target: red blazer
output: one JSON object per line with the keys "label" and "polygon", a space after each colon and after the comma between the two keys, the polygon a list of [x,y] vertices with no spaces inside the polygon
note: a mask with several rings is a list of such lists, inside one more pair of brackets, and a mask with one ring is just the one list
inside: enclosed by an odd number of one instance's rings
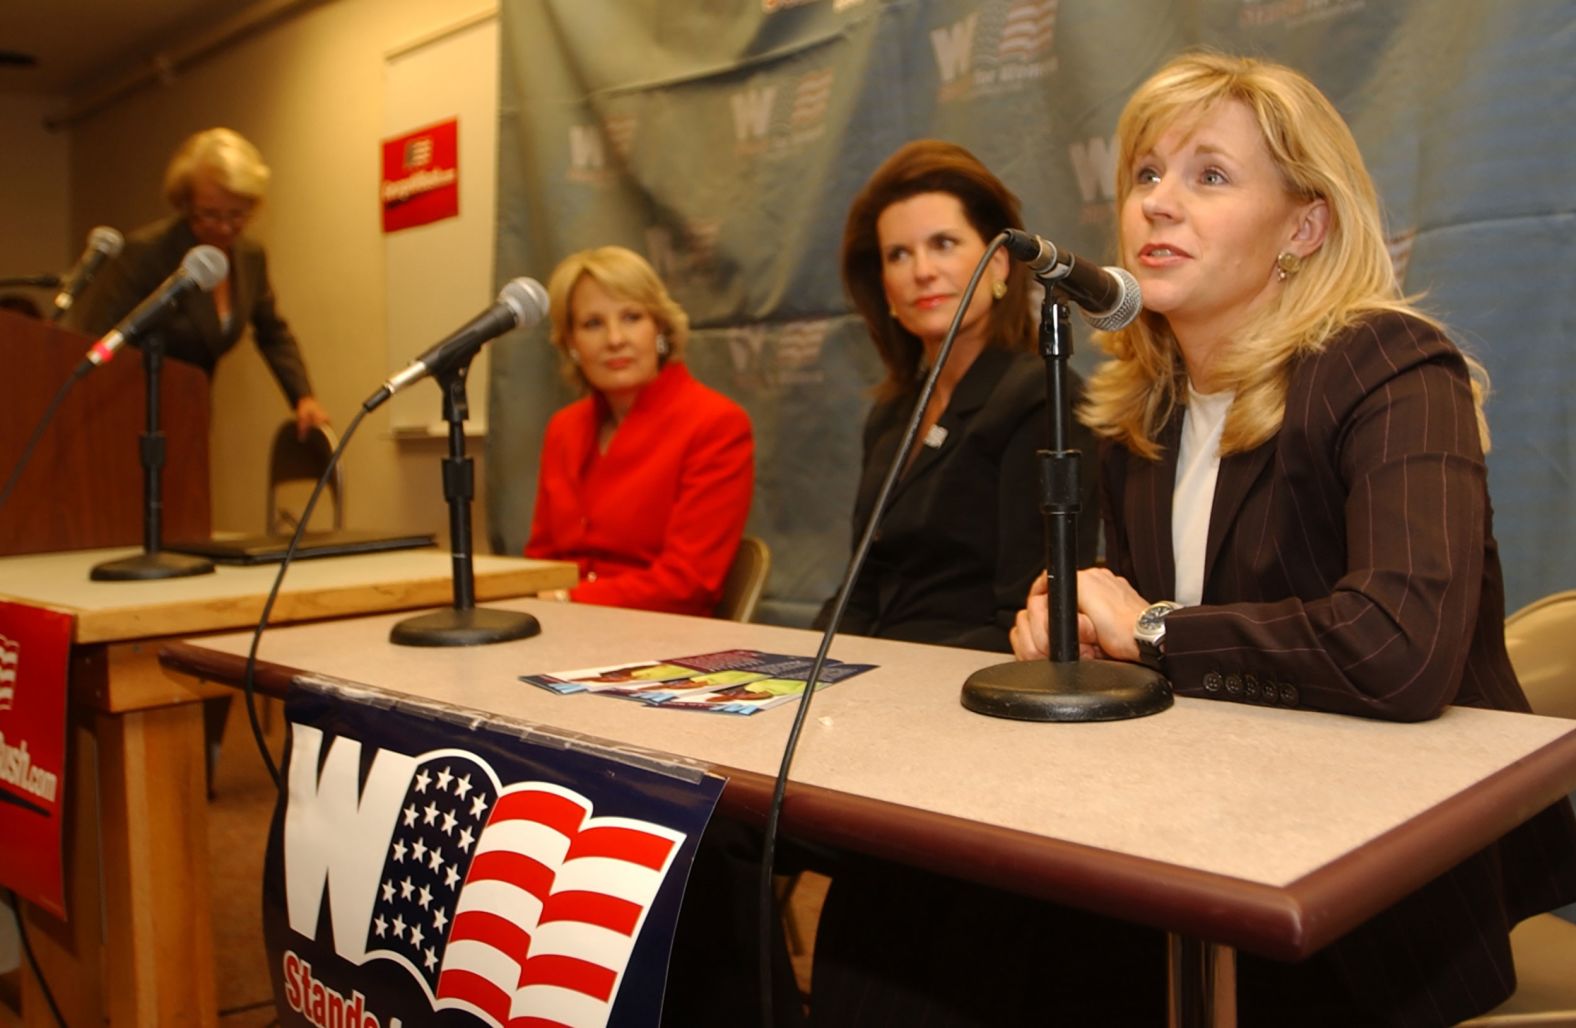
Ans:
{"label": "red blazer", "polygon": [[[1281,431],[1256,449],[1221,460],[1208,533],[1202,604],[1168,616],[1164,666],[1178,694],[1406,721],[1433,718],[1448,704],[1526,711],[1527,703],[1505,653],[1503,586],[1466,368],[1456,348],[1434,328],[1414,318],[1386,313],[1366,319],[1293,367]],[[1296,968],[1270,970],[1294,975],[1322,965],[1364,1009],[1364,1024],[1446,1024],[1483,1012],[1508,994],[1513,981],[1505,925],[1576,899],[1576,823],[1562,801]],[[1163,459],[1148,462],[1115,445],[1102,458],[1108,563],[1150,601],[1169,598],[1174,590],[1171,513],[1180,415],[1163,436]],[[1291,1011],[1248,1011],[1243,1022],[1286,1023]]]}
{"label": "red blazer", "polygon": [[694,380],[681,363],[670,362],[640,394],[603,455],[597,451],[597,430],[609,412],[605,401],[595,393],[557,412],[548,424],[543,445],[532,530],[524,552],[527,557],[575,561],[579,566],[582,582],[570,592],[576,602],[709,616],[719,599],[723,583],[743,533],[753,491],[753,440],[749,416],[734,402]]}

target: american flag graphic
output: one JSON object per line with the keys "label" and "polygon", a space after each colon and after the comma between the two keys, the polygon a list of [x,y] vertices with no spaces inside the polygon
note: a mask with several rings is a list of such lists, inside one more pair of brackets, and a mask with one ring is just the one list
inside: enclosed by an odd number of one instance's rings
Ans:
{"label": "american flag graphic", "polygon": [[472,753],[448,749],[424,755],[415,766],[384,861],[367,934],[366,958],[387,958],[404,966],[423,986],[435,1010],[461,1008],[500,1028],[605,1025],[643,921],[685,834],[647,821],[593,816],[592,803],[571,789],[539,781],[500,786],[492,770]]}
{"label": "american flag graphic", "polygon": [[802,75],[796,86],[790,117],[791,125],[798,127],[819,123],[825,116],[830,104],[835,76],[833,69],[828,68]]}
{"label": "american flag graphic", "polygon": [[434,143],[432,137],[427,135],[421,135],[406,141],[403,154],[403,166],[408,171],[424,167],[432,163],[434,154]]}
{"label": "american flag graphic", "polygon": [[0,710],[7,710],[13,707],[19,665],[20,643],[0,634]]}
{"label": "american flag graphic", "polygon": [[1050,49],[1053,39],[1055,22],[1059,0],[1019,0],[1008,9],[996,56],[1001,60],[1032,60]]}

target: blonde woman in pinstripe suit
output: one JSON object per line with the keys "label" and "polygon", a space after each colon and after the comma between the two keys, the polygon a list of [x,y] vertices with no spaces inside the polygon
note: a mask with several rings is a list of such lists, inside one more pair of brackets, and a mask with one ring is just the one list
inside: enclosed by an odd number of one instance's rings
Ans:
{"label": "blonde woman in pinstripe suit", "polygon": [[[1503,587],[1487,491],[1480,369],[1401,296],[1385,247],[1376,195],[1354,140],[1338,113],[1307,79],[1284,67],[1208,53],[1173,60],[1139,88],[1119,120],[1118,202],[1121,261],[1139,278],[1147,310],[1133,326],[1102,340],[1112,358],[1089,382],[1083,419],[1101,438],[1107,567],[1079,574],[1079,639],[1085,656],[1157,661],[1182,695],[1407,721],[1433,718],[1449,703],[1523,711],[1528,707],[1505,654]],[[1518,920],[1576,899],[1576,821],[1561,802],[1299,966],[1242,957],[1239,984],[1242,1024],[1450,1024],[1498,1005],[1515,987],[1506,933]],[[1046,653],[1043,582],[1013,628],[1014,651],[1025,660]]]}

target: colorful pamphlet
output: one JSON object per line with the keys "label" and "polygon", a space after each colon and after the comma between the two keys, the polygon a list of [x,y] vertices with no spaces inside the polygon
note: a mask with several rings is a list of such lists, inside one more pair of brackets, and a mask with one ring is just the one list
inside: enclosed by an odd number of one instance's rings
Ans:
{"label": "colorful pamphlet", "polygon": [[[648,704],[747,715],[790,701],[803,693],[814,658],[737,649],[696,655],[522,676],[519,680],[562,694],[594,691],[641,701]],[[823,665],[817,688],[869,671],[876,665],[850,663],[829,659]]]}

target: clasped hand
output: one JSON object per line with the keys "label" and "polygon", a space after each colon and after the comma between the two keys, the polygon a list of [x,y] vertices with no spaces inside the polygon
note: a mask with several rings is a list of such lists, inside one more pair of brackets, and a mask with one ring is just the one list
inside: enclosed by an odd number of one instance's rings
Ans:
{"label": "clasped hand", "polygon": [[[1115,659],[1135,662],[1140,659],[1133,633],[1139,616],[1151,603],[1140,596],[1128,581],[1105,568],[1092,568],[1077,572],[1079,659]],[[1047,577],[1043,572],[1031,586],[1024,609],[1018,612],[1010,637],[1015,656],[1020,660],[1044,659],[1049,655]]]}

